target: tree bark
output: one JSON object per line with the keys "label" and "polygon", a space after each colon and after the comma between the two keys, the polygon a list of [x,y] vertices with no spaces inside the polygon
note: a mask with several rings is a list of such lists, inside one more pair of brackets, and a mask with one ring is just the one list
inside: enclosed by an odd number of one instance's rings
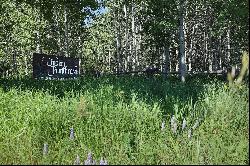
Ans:
{"label": "tree bark", "polygon": [[57,39],[58,50],[56,51],[59,53],[61,53],[62,50],[61,49],[62,45],[61,40],[60,30],[59,21],[58,19],[59,15],[58,17],[59,13],[58,14],[59,10],[57,6],[55,6],[55,28],[56,26],[55,30],[56,34],[55,38]]}
{"label": "tree bark", "polygon": [[16,50],[14,47],[13,58],[13,70],[12,75],[16,75],[17,71],[17,63],[16,58],[17,52],[16,54]]}
{"label": "tree bark", "polygon": [[124,12],[124,16],[126,21],[125,24],[125,42],[124,55],[125,57],[124,62],[125,60],[124,65],[125,71],[129,70],[128,69],[128,60],[129,62],[128,53],[128,36],[129,38],[128,29],[128,24],[127,11],[127,7],[125,3],[123,7]]}
{"label": "tree bark", "polygon": [[184,31],[184,0],[181,0],[180,5],[180,17],[179,34],[180,50],[180,73],[181,81],[184,82],[185,82],[186,65],[185,60],[185,48]]}
{"label": "tree bark", "polygon": [[168,45],[164,45],[163,50],[164,65],[163,71],[164,75],[164,77],[166,80],[169,72],[169,59],[170,61],[169,53],[169,46]]}
{"label": "tree bark", "polygon": [[68,24],[67,13],[67,9],[65,5],[64,7],[64,17],[65,31],[65,56],[68,57],[69,55],[69,50],[68,35]]}
{"label": "tree bark", "polygon": [[36,34],[36,52],[40,53],[41,54],[42,53],[41,44],[41,37],[40,33],[41,29],[40,27],[41,27],[42,14],[41,7],[41,1],[39,1],[40,5],[38,19],[38,27],[37,25],[38,29],[38,31],[37,29],[35,36]]}
{"label": "tree bark", "polygon": [[117,9],[116,10],[114,6],[113,11],[114,9],[113,13],[113,17],[115,29],[115,33],[116,47],[116,72],[118,75],[121,71],[121,40],[120,27],[120,23],[118,21],[118,17],[119,17]]}
{"label": "tree bark", "polygon": [[231,49],[230,34],[230,25],[228,26],[227,35],[227,66],[230,65],[231,57]]}
{"label": "tree bark", "polygon": [[132,2],[131,11],[131,21],[132,19],[131,23],[132,39],[132,51],[131,49],[132,55],[132,70],[135,70],[136,60],[136,40],[135,25],[135,8],[134,4],[135,6],[134,2]]}

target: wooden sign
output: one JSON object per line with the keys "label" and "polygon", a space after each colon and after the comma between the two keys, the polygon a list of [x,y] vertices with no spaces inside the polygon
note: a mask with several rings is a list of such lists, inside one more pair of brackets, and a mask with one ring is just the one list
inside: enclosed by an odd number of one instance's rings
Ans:
{"label": "wooden sign", "polygon": [[50,79],[48,80],[56,79],[60,80],[67,79],[76,79],[80,74],[80,60],[79,58],[75,58],[59,56],[42,54],[34,53],[33,56],[33,78],[40,79]]}

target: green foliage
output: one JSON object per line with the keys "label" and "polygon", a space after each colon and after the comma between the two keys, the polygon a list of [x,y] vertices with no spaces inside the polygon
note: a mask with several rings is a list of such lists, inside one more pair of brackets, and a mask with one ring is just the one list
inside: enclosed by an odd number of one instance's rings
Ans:
{"label": "green foliage", "polygon": [[[12,1],[8,0],[2,0],[0,6],[0,61],[6,63],[10,64],[7,77],[14,76],[22,76],[31,74],[31,65],[32,61],[31,56],[34,52],[40,51],[44,53],[53,54],[63,54],[66,50],[66,42],[69,49],[69,56],[81,57],[82,55],[83,38],[87,36],[84,29],[83,24],[84,19],[88,16],[93,17],[92,10],[98,9],[99,5],[95,0],[75,1],[68,2],[63,0],[52,1],[42,0],[30,1],[32,0],[16,0]],[[66,40],[66,34],[65,17],[67,16],[67,43]]]}
{"label": "green foliage", "polygon": [[[104,77],[96,79],[86,77],[79,80],[52,81],[23,79],[0,79],[0,121],[1,125],[0,134],[0,164],[74,164],[75,156],[79,154],[81,162],[85,160],[89,151],[93,152],[94,159],[99,160],[103,157],[107,159],[109,164],[248,164],[249,146],[248,148],[249,123],[248,106],[249,90],[248,86],[243,84],[241,89],[227,88],[221,81],[187,78],[185,85],[177,82],[175,78],[170,78],[167,82],[159,76],[149,79],[139,76],[125,77]],[[174,113],[177,120],[178,126],[177,136],[172,133],[170,123],[170,118]],[[201,120],[197,128],[192,130],[192,137],[188,140],[188,130],[193,127],[197,119]],[[69,140],[69,131],[73,127],[76,135],[74,140]],[[47,155],[43,155],[43,143],[48,143],[49,150]],[[187,127],[183,131],[181,127],[183,118],[187,119]],[[161,122],[165,122],[165,128],[161,129]]]}
{"label": "green foliage", "polygon": [[[179,4],[183,1],[165,0],[135,0],[106,1],[84,0],[85,1],[73,0],[70,2],[63,0],[1,0],[0,7],[0,61],[7,64],[6,73],[1,75],[17,77],[18,76],[31,75],[32,70],[32,53],[37,52],[52,54],[68,55],[74,57],[78,57],[82,59],[82,66],[86,71],[93,66],[97,66],[105,72],[111,72],[116,68],[120,60],[122,70],[143,70],[148,64],[155,64],[159,69],[164,62],[163,54],[166,46],[169,54],[169,69],[174,70],[178,70],[179,48],[178,36],[179,16]],[[221,69],[230,65],[240,63],[240,50],[244,50],[248,47],[249,25],[248,19],[249,7],[247,0],[240,1],[232,0],[228,2],[220,0],[212,0],[204,1],[194,0],[192,1],[185,1],[185,37],[186,43],[185,47],[188,63],[191,63],[190,70],[207,70],[210,62],[212,67]],[[105,6],[110,10],[105,14],[95,14],[95,10],[101,6]],[[91,24],[86,25],[83,21],[90,18],[94,20]],[[117,49],[116,36],[119,36],[120,44],[119,49]],[[117,50],[122,54],[118,56]],[[204,36],[200,34],[205,32]],[[205,58],[209,54],[209,58]],[[220,63],[218,59],[222,59]]]}

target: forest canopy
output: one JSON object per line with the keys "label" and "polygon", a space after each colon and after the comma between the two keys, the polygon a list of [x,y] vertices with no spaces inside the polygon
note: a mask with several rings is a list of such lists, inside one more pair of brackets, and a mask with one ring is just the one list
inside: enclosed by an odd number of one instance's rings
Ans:
{"label": "forest canopy", "polygon": [[83,0],[73,0],[69,2],[65,0],[1,0],[0,13],[0,72],[3,77],[20,77],[32,75],[32,57],[33,53],[42,53],[81,58],[83,73],[92,69],[107,73],[114,73],[145,70],[149,66],[159,68],[161,72],[173,72],[180,71],[183,75],[187,72],[196,71],[207,71],[211,72],[219,70],[224,70],[231,66],[240,67],[242,51],[248,51],[249,44],[248,40],[249,36],[249,2],[245,0],[240,1],[234,0],[228,2],[221,0],[156,0]]}

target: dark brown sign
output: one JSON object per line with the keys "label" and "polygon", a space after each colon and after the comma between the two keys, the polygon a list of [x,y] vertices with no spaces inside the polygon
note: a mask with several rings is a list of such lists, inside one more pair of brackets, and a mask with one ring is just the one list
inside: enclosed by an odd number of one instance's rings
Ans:
{"label": "dark brown sign", "polygon": [[76,79],[80,74],[80,59],[76,58],[67,57],[51,55],[42,54],[34,53],[33,56],[33,78],[44,79],[60,79],[58,80],[67,79]]}

